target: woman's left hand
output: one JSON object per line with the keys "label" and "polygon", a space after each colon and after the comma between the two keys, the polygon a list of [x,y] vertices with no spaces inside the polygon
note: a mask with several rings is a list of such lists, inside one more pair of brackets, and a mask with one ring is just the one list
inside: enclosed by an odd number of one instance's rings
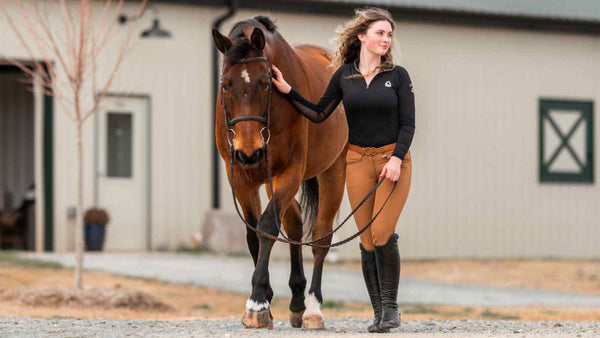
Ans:
{"label": "woman's left hand", "polygon": [[291,91],[291,87],[286,81],[283,76],[283,75],[279,69],[274,65],[272,65],[273,75],[274,75],[271,79],[272,81],[275,85],[278,90],[282,93],[287,94]]}
{"label": "woman's left hand", "polygon": [[391,156],[390,160],[387,163],[382,170],[379,178],[381,179],[382,177],[388,179],[393,182],[395,182],[400,178],[402,160],[399,158],[395,156]]}

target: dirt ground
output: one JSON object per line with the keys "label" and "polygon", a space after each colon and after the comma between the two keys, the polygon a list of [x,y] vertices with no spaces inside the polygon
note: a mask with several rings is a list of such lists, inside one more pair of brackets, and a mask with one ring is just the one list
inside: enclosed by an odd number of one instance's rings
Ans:
{"label": "dirt ground", "polygon": [[[55,317],[145,319],[180,319],[237,317],[241,315],[247,296],[194,286],[162,283],[152,279],[142,279],[117,276],[102,272],[88,271],[84,273],[84,285],[88,288],[95,287],[129,289],[148,293],[174,309],[170,311],[135,311],[121,308],[113,309],[74,306],[52,307],[30,306],[14,300],[10,301],[0,299],[0,316],[21,316],[51,318]],[[455,283],[532,288],[594,294],[600,294],[600,262],[579,261],[479,261],[458,260],[454,261],[423,261],[405,262],[402,267],[404,276]],[[575,307],[473,307],[430,305],[400,305],[403,320],[461,319],[553,320],[600,321],[600,309]],[[73,271],[69,269],[51,268],[0,260],[0,290],[10,290],[16,287],[69,286],[73,284]],[[369,305],[351,302],[333,302],[325,300],[323,310],[325,317],[371,317],[372,313]],[[271,307],[276,320],[287,320],[289,314],[288,307],[289,300],[276,298]],[[360,268],[356,263],[329,265],[327,268]]]}

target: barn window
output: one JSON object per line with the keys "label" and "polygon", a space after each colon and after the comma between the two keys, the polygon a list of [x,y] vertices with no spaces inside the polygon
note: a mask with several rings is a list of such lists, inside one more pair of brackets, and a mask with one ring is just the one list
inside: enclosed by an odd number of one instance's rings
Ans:
{"label": "barn window", "polygon": [[540,182],[558,182],[593,183],[593,102],[540,99],[539,128],[540,137],[539,148],[539,154]]}
{"label": "barn window", "polygon": [[132,178],[132,173],[132,113],[114,113],[112,112],[107,114],[107,171],[108,177],[119,178]]}

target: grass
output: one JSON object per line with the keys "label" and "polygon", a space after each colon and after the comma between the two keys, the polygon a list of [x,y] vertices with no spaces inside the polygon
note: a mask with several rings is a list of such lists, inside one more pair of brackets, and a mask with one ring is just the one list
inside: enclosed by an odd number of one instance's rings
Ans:
{"label": "grass", "polygon": [[417,304],[419,305],[414,305],[407,307],[402,307],[401,310],[402,313],[411,314],[437,314],[441,313],[437,310],[426,306],[427,305]]}
{"label": "grass", "polygon": [[194,306],[194,309],[199,310],[207,310],[211,309],[210,305],[205,303],[201,303],[203,304],[198,304]]}
{"label": "grass", "polygon": [[322,308],[340,308],[344,307],[344,303],[343,301],[329,300],[324,300],[322,306]]}
{"label": "grass", "polygon": [[483,311],[482,311],[480,315],[485,318],[491,319],[510,320],[519,320],[520,318],[519,316],[515,316],[505,315],[499,313],[493,312],[487,309]]}
{"label": "grass", "polygon": [[5,264],[23,267],[30,268],[41,268],[60,269],[64,269],[64,267],[61,263],[43,261],[34,259],[20,257],[14,252],[0,252],[0,264]]}
{"label": "grass", "polygon": [[[136,275],[122,274],[117,273],[113,275],[122,277],[127,279],[134,280],[141,280],[147,282],[159,282],[163,283],[163,282],[159,280],[158,278],[151,276],[140,276]],[[171,284],[168,282],[164,282],[164,283],[168,284]]]}
{"label": "grass", "polygon": [[[416,314],[421,315],[425,314],[436,315],[447,317],[456,316],[471,316],[474,311],[472,307],[465,307],[458,311],[445,311],[437,309],[433,306],[428,305],[424,304],[398,304],[400,312],[403,314]],[[499,314],[499,319],[517,319],[514,317],[510,317],[503,318]],[[488,315],[491,316],[496,315],[488,311]]]}
{"label": "grass", "polygon": [[240,251],[236,251],[234,252],[228,253],[227,256],[235,258],[242,258],[251,257],[250,253],[248,252]]}
{"label": "grass", "polygon": [[205,246],[201,246],[194,248],[191,247],[183,244],[182,244],[177,247],[175,251],[176,253],[197,254],[202,254],[209,253],[213,252],[209,248]]}

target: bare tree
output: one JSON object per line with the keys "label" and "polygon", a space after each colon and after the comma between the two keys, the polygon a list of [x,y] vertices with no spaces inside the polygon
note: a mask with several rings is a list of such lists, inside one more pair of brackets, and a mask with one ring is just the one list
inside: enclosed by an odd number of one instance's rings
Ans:
{"label": "bare tree", "polygon": [[[87,119],[97,111],[111,86],[126,54],[129,50],[135,26],[131,25],[122,37],[114,62],[110,65],[101,64],[109,67],[101,84],[97,76],[101,56],[115,39],[117,19],[125,0],[105,0],[101,1],[83,0],[76,1],[62,0],[49,1],[39,0],[24,1],[20,0],[11,0],[12,5],[16,5],[17,12],[11,12],[8,8],[7,0],[0,0],[0,8],[21,45],[29,55],[32,62],[28,65],[13,59],[6,59],[26,74],[29,81],[41,87],[43,92],[54,97],[60,108],[74,123],[76,131],[77,166],[76,174],[77,203],[75,235],[76,241],[76,256],[75,287],[81,290],[84,243],[83,204],[83,165],[82,128]],[[146,0],[141,0],[137,9],[136,18],[142,15],[146,5]]]}

